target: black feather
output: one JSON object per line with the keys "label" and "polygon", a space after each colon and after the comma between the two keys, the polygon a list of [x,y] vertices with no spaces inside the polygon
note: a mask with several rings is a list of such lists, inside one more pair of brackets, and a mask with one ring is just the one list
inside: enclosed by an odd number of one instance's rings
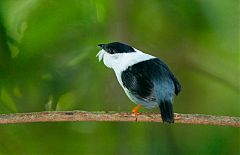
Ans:
{"label": "black feather", "polygon": [[129,45],[118,42],[111,42],[113,43],[105,44],[101,44],[97,45],[99,46],[104,49],[104,50],[110,54],[123,53],[127,53],[136,52],[133,47],[129,46]]}
{"label": "black feather", "polygon": [[143,98],[147,97],[152,94],[153,86],[154,88],[153,80],[157,80],[160,82],[167,79],[173,81],[175,89],[175,91],[174,91],[176,95],[180,92],[181,88],[181,86],[170,70],[164,62],[157,58],[156,58],[140,62],[134,65],[127,68],[127,70],[123,71],[121,76],[123,83],[124,86],[133,93]]}
{"label": "black feather", "polygon": [[156,63],[160,66],[165,68],[167,70],[168,74],[169,78],[170,77],[174,84],[175,90],[175,94],[178,95],[181,90],[181,86],[179,82],[175,77],[174,74],[173,74],[165,63],[159,59],[157,59],[159,60],[154,62]]}
{"label": "black feather", "polygon": [[159,106],[160,109],[163,122],[174,123],[174,120],[173,107],[172,103],[168,101],[162,101]]}
{"label": "black feather", "polygon": [[158,58],[154,58],[149,60],[143,61],[128,67],[125,71],[122,72],[121,77],[123,84],[123,86],[127,88],[130,94],[134,96],[138,104],[149,104],[153,102],[157,102],[161,111],[163,122],[174,123],[173,108],[173,103],[172,105],[174,94],[179,94],[181,87],[179,83],[165,63]]}

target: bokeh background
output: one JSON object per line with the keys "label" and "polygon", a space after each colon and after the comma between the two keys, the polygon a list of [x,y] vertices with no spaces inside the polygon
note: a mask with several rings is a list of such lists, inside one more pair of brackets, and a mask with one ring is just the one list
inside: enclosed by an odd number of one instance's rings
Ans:
{"label": "bokeh background", "polygon": [[[141,50],[159,57],[166,62],[182,84],[182,92],[176,97],[174,107],[176,113],[195,113],[236,116],[240,116],[240,85],[239,78],[240,74],[239,53],[239,1],[233,0],[226,1],[222,0],[154,0],[148,1],[142,0],[53,0],[0,0],[0,113],[15,113],[51,110],[118,111],[129,111],[135,106],[127,97],[119,85],[112,70],[108,69],[95,57],[99,49],[96,44],[118,41],[127,43]],[[0,125],[0,155],[22,154],[26,155],[63,154],[87,154],[114,154],[118,155],[133,154],[143,155],[148,154],[219,154],[240,154],[240,129],[228,127],[194,125],[147,123],[136,123],[70,122],[68,123],[44,123],[5,125]],[[158,109],[148,110],[143,108],[142,111],[153,112],[158,112]]]}

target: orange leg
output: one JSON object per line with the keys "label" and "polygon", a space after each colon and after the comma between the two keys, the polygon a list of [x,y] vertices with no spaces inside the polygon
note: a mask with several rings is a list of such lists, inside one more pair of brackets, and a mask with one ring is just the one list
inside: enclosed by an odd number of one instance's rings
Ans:
{"label": "orange leg", "polygon": [[138,104],[138,105],[133,108],[132,111],[133,115],[136,116],[140,113],[138,112],[141,106],[141,105]]}

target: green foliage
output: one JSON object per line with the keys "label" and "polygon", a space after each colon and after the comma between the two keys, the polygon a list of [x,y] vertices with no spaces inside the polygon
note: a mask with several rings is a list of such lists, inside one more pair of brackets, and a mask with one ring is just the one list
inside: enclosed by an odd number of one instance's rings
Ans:
{"label": "green foliage", "polygon": [[1,97],[0,95],[1,103],[7,107],[9,107],[7,108],[13,112],[16,112],[16,106],[13,100],[6,90],[2,89],[1,92]]}
{"label": "green foliage", "polygon": [[[175,111],[180,113],[200,113],[239,116],[240,85],[239,80],[240,71],[239,64],[239,10],[237,1],[184,1],[161,1],[155,0],[151,1],[141,0],[137,1],[117,0],[110,1],[104,0],[58,0],[0,0],[0,113],[28,112],[50,110],[66,110],[129,111],[134,106],[128,99],[118,84],[113,72],[103,66],[95,57],[99,49],[96,44],[114,41],[120,41],[128,43],[139,49],[157,56],[164,60],[174,72],[184,88],[175,101]],[[236,154],[240,153],[238,145],[240,137],[238,129],[202,126],[148,124],[144,123],[46,123],[0,126],[0,154]],[[151,110],[141,109],[146,112]]]}

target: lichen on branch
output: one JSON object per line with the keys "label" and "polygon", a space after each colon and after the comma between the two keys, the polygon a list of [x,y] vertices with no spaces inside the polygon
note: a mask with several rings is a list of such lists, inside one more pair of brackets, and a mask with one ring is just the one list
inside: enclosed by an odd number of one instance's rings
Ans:
{"label": "lichen on branch", "polygon": [[[19,113],[9,114],[0,114],[0,124],[12,124],[23,123],[46,122],[75,122],[79,121],[79,122],[83,121],[108,122],[162,122],[161,115],[158,113],[140,113],[137,117],[132,115],[131,113],[123,112],[98,112],[76,111],[60,111],[52,112],[46,111],[44,112]],[[221,116],[217,116],[201,114],[177,114],[177,117],[175,117],[175,123],[188,124],[214,125],[225,126],[240,127],[240,117]]]}

